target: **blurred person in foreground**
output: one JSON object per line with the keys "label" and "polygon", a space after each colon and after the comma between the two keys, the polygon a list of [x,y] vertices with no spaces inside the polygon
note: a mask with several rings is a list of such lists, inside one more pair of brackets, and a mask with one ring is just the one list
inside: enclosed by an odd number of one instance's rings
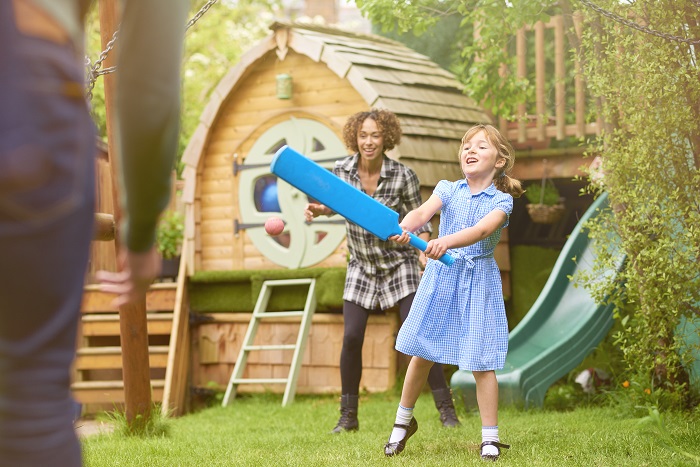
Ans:
{"label": "blurred person in foreground", "polygon": [[[73,427],[75,407],[70,390],[70,375],[76,347],[76,336],[94,218],[94,172],[97,137],[84,94],[84,20],[90,0],[0,0],[0,197],[0,466],[78,466],[82,463],[80,446]],[[120,273],[103,273],[104,289],[116,294],[115,305],[141,299],[160,268],[154,241],[157,218],[168,202],[171,171],[177,151],[179,126],[180,74],[188,0],[182,0],[122,1],[116,77],[116,116],[124,222],[120,227]]]}

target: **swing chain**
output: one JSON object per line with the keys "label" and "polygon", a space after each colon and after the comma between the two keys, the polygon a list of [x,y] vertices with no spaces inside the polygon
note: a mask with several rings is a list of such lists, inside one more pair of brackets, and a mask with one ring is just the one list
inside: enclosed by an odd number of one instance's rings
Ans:
{"label": "swing chain", "polygon": [[[98,76],[108,74],[116,71],[116,66],[109,67],[102,70],[100,69],[108,54],[114,47],[117,40],[120,27],[117,27],[117,29],[103,51],[100,54],[98,59],[92,65],[88,56],[85,56],[85,65],[87,69],[87,85],[86,96],[89,102],[92,100],[93,95],[92,93]],[[186,25],[186,31],[190,29],[218,0],[208,0],[206,4],[202,6],[198,12],[190,19]]]}

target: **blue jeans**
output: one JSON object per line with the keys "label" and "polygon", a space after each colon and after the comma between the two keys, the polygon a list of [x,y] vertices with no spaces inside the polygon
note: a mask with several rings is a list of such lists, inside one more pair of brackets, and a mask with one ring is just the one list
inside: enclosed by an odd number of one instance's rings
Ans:
{"label": "blue jeans", "polygon": [[73,426],[75,407],[70,390],[71,365],[75,355],[77,329],[94,216],[95,131],[85,100],[80,92],[84,78],[81,60],[71,47],[21,35],[15,27],[11,1],[0,0],[0,466],[81,466],[81,451]]}

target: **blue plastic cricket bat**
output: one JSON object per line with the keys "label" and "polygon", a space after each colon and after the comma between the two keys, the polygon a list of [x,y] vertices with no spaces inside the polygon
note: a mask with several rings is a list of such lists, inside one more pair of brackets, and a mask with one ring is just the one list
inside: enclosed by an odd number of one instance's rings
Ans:
{"label": "blue plastic cricket bat", "polygon": [[[398,213],[387,207],[361,191],[339,178],[313,161],[287,146],[284,146],[276,152],[271,164],[271,172],[306,194],[322,203],[348,220],[356,224],[385,241],[391,236],[403,234],[398,221]],[[409,233],[411,245],[425,252],[428,243],[413,234]],[[450,265],[454,262],[454,258],[448,254],[444,254],[440,259],[443,264]]]}

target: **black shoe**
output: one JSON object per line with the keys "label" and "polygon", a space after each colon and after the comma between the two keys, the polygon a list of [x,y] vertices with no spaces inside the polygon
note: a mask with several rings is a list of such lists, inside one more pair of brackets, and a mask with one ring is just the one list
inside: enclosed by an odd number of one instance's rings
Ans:
{"label": "black shoe", "polygon": [[340,410],[341,416],[335,428],[329,433],[334,434],[338,434],[347,431],[357,431],[359,428],[359,422],[357,417],[358,413],[358,404],[359,396],[355,395],[341,395],[341,405]]}
{"label": "black shoe", "polygon": [[449,388],[445,388],[432,391],[436,407],[440,414],[440,419],[444,427],[449,427],[449,428],[461,426],[461,424],[457,416],[451,392]]}
{"label": "black shoe", "polygon": [[[500,448],[509,449],[511,445],[509,445],[494,441],[486,441],[481,443],[480,448],[481,458],[484,460],[496,461],[500,457]],[[487,445],[491,445],[496,447],[498,452],[496,455],[487,454],[483,454],[483,447]]]}
{"label": "black shoe", "polygon": [[404,449],[409,438],[414,434],[415,434],[418,428],[418,424],[416,419],[412,418],[409,425],[395,424],[394,427],[397,428],[402,428],[406,430],[406,432],[403,439],[393,443],[389,442],[385,443],[384,452],[387,457],[390,457],[401,453]]}
{"label": "black shoe", "polygon": [[338,434],[347,431],[355,431],[359,430],[359,421],[357,417],[357,411],[352,410],[347,408],[341,408],[341,416],[336,426],[330,433],[334,434]]}

